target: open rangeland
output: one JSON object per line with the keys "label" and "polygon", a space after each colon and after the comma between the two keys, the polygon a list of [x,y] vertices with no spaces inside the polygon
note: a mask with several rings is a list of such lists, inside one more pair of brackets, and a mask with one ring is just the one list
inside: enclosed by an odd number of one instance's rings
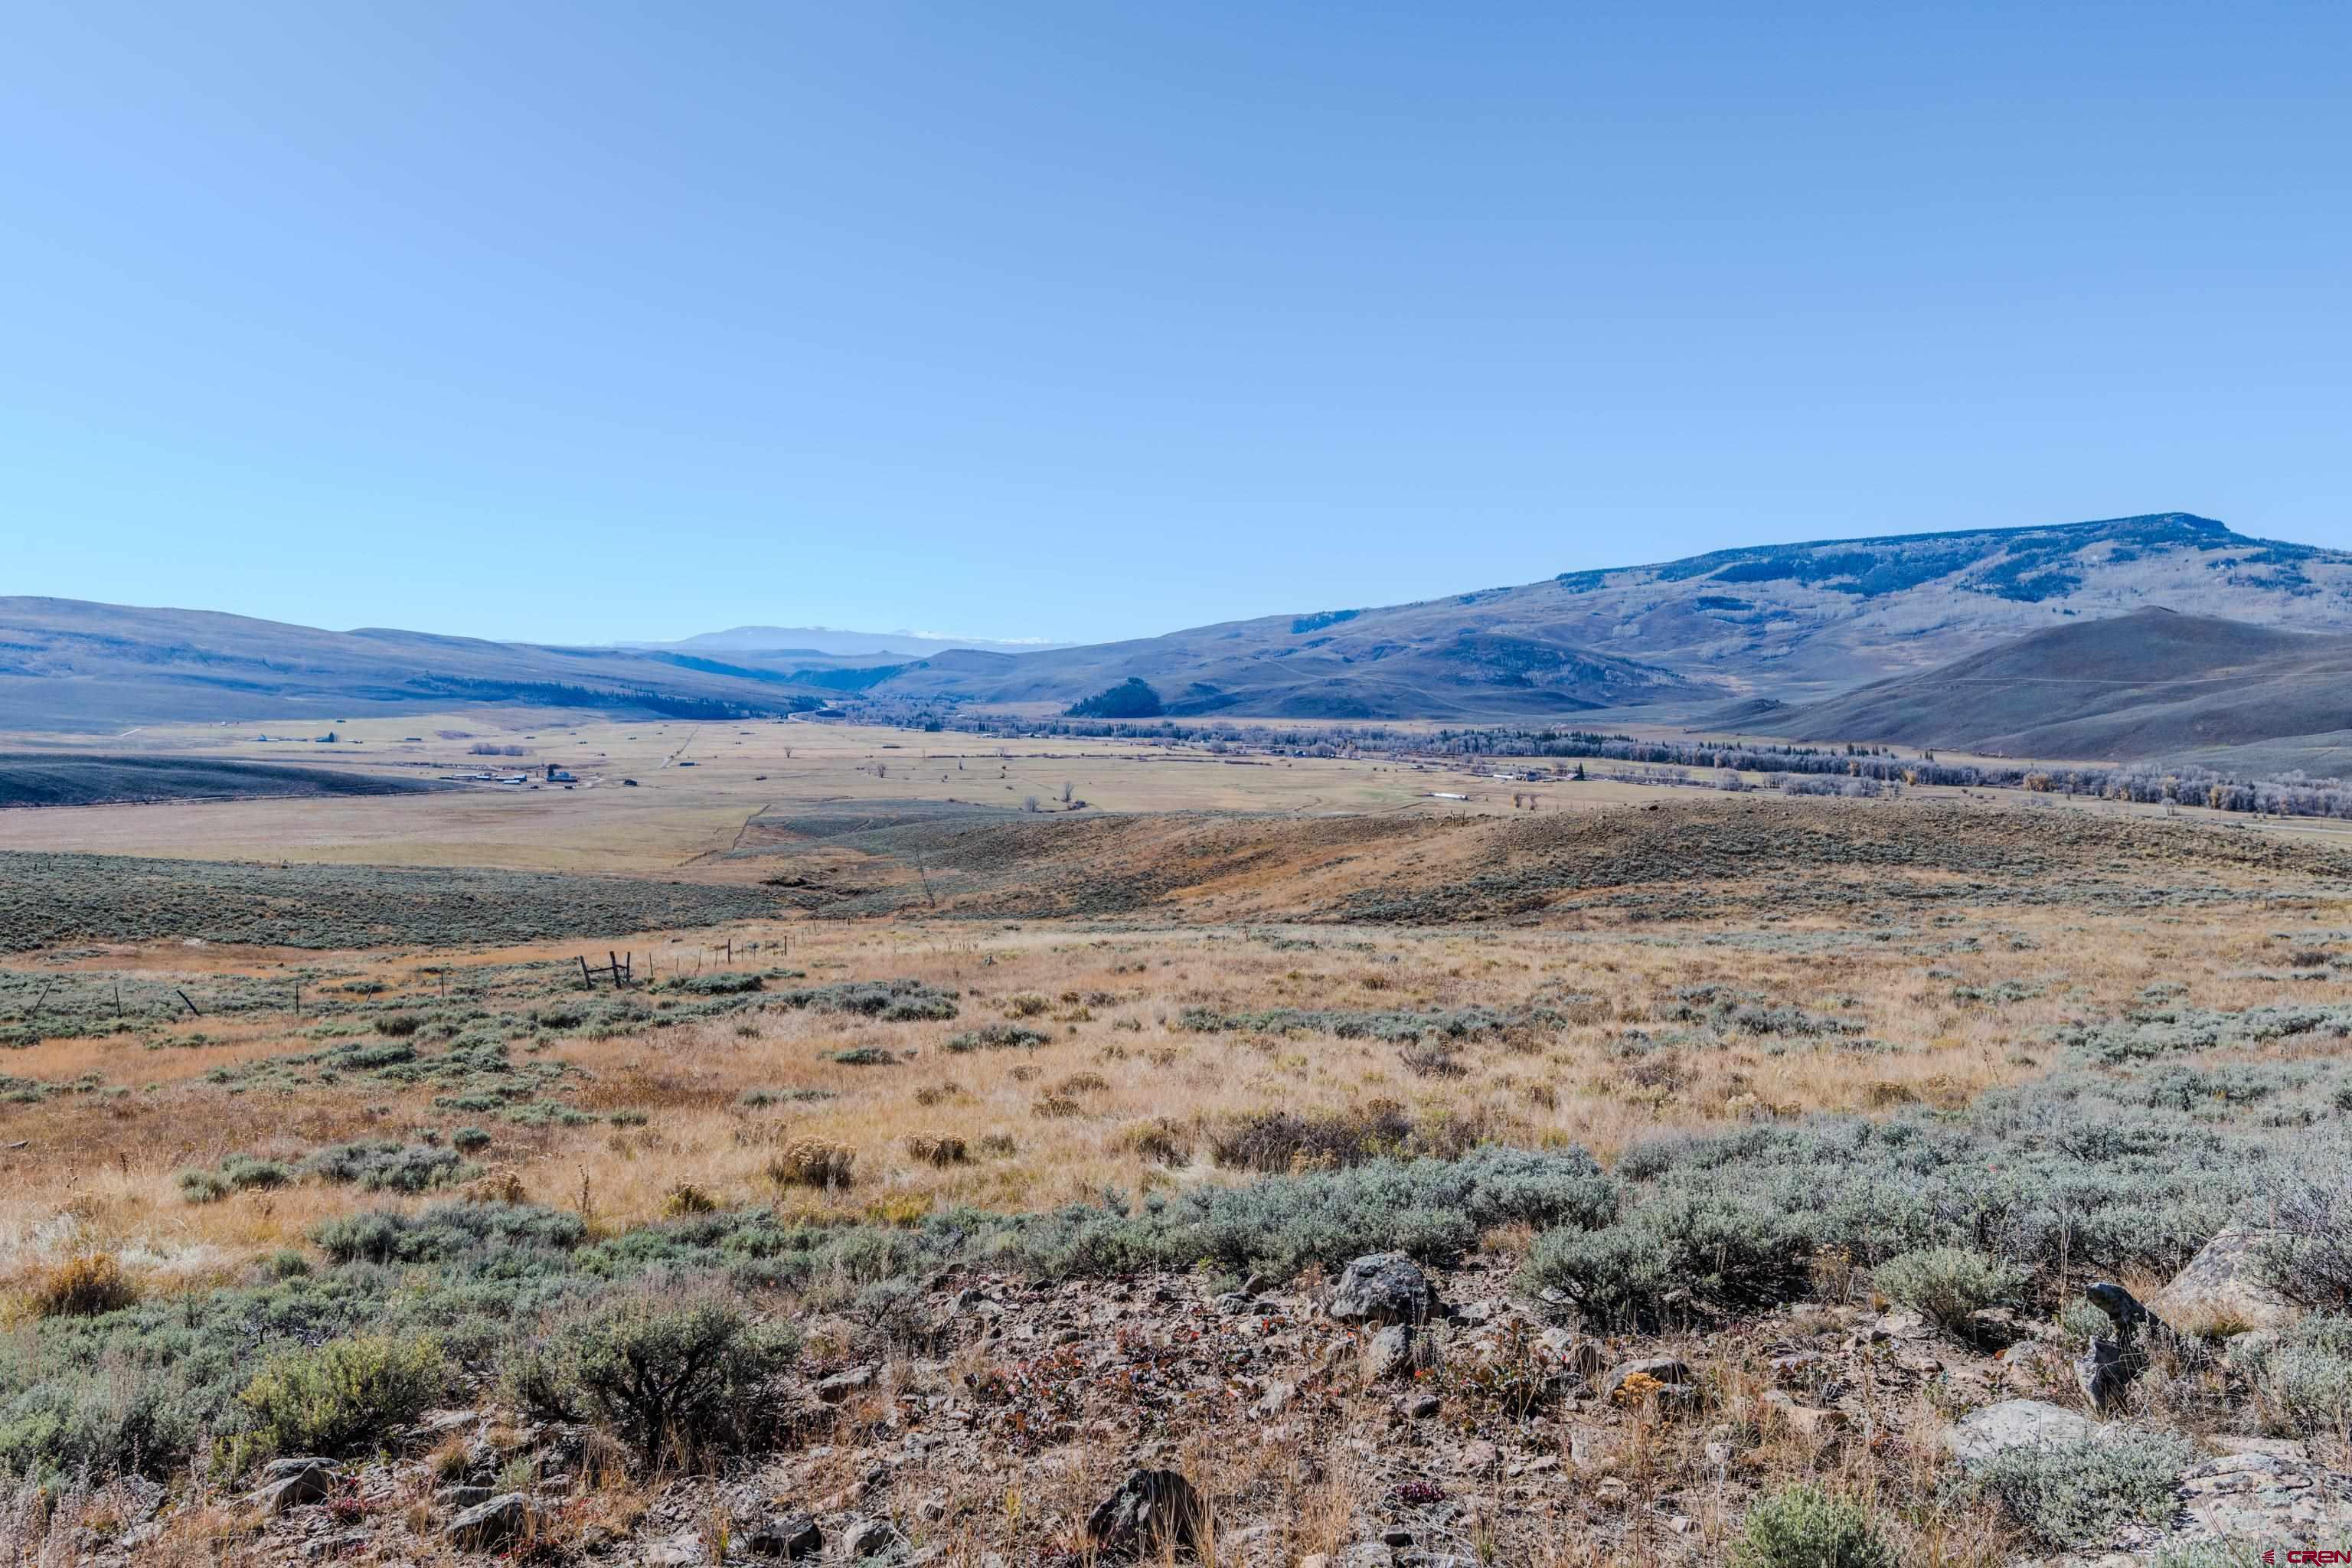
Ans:
{"label": "open rangeland", "polygon": [[[2333,1543],[2352,1386],[2342,1114],[2352,1106],[2352,855],[2238,828],[1972,798],[1790,802],[1643,788],[1550,811],[1425,801],[1430,777],[1332,763],[951,754],[937,736],[776,725],[750,737],[655,724],[586,790],[16,813],[0,866],[0,1265],[14,1323],[0,1352],[0,1461],[21,1479],[0,1521],[21,1556],[156,1563],[469,1560],[681,1564],[809,1556],[1019,1564],[1189,1553],[1223,1564],[1713,1563],[1775,1520],[1864,1519],[1885,1562],[1972,1565],[2113,1547],[2197,1552],[2221,1532]],[[355,864],[400,812],[436,825],[449,875]],[[1954,1459],[2022,1397],[2050,1402],[2053,1444]],[[2217,1237],[2245,1236],[2229,1289],[2162,1288]],[[2107,1280],[2157,1303],[2165,1329],[2111,1322],[2084,1294]]]}

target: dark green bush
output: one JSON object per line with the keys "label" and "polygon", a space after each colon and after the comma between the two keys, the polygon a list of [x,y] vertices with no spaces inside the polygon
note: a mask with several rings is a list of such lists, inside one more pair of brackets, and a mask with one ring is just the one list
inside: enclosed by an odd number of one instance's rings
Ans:
{"label": "dark green bush", "polygon": [[755,1323],[733,1302],[712,1299],[681,1303],[650,1293],[601,1305],[561,1324],[517,1358],[508,1385],[525,1409],[546,1419],[598,1422],[628,1446],[644,1469],[668,1458],[688,1464],[756,1442],[773,1426],[779,1405],[772,1384],[790,1367],[798,1338],[788,1326]]}

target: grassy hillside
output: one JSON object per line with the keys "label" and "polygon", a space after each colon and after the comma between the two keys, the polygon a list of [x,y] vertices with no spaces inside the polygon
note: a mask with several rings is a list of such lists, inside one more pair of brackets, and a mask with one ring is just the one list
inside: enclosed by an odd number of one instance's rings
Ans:
{"label": "grassy hillside", "polygon": [[147,723],[310,718],[352,709],[419,711],[472,701],[526,701],[535,705],[712,718],[781,713],[818,706],[824,694],[770,671],[609,649],[556,648],[386,629],[337,632],[201,611],[140,608],[52,598],[0,597],[0,729],[106,730]]}
{"label": "grassy hillside", "polygon": [[439,783],[380,777],[325,769],[177,757],[0,752],[0,807],[69,805],[225,798],[356,796],[421,793],[449,787]]}
{"label": "grassy hillside", "polygon": [[1887,742],[2058,758],[2119,759],[2160,756],[2218,748],[2263,747],[2274,762],[2293,752],[2294,738],[2320,738],[2352,727],[2352,637],[2306,635],[2214,617],[2149,609],[2100,621],[2076,622],[2038,632],[1919,675],[1877,682],[1840,698],[1759,716],[1752,727],[1798,738]]}
{"label": "grassy hillside", "polygon": [[1922,671],[2074,616],[2113,617],[2154,605],[2291,631],[2352,632],[2352,554],[2249,539],[2208,518],[2166,513],[2073,524],[1750,547],[1645,566],[1568,573],[1549,581],[1379,608],[1343,608],[1203,626],[1151,638],[1015,657],[958,653],[918,662],[877,687],[884,695],[1068,704],[1134,678],[1151,684],[1171,715],[1220,713],[1328,719],[1505,716],[1758,695],[1816,700],[1874,679]]}

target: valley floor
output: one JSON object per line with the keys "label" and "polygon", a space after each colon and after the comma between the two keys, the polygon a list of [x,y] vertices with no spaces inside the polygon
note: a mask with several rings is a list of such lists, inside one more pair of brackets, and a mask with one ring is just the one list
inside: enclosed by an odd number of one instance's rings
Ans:
{"label": "valley floor", "polygon": [[[1781,802],[1628,786],[1617,809],[1323,812],[1331,785],[1294,779],[1188,813],[986,809],[921,788],[832,790],[840,774],[756,801],[682,874],[614,816],[517,831],[516,869],[432,876],[244,854],[270,820],[312,851],[319,812],[447,811],[444,798],[223,806],[256,825],[154,854],[199,806],[118,807],[107,860],[80,826],[0,863],[0,1269],[16,1325],[0,1346],[0,1535],[22,1559],[160,1563],[511,1560],[677,1564],[795,1556],[1015,1564],[1151,1554],[1096,1508],[1137,1472],[1200,1557],[1228,1564],[1814,1563],[1755,1554],[1780,1533],[1862,1542],[1842,1563],[1982,1564],[2125,1551],[2185,1566],[2351,1531],[2352,1183],[2337,1125],[2352,1100],[2352,855],[2247,830],[1973,799]],[[2154,1303],[2174,1331],[2121,1333],[2084,1295],[2107,1279]],[[2052,1403],[2048,1444],[1970,1443],[2024,1397]],[[2238,1265],[2226,1290],[2170,1282],[2219,1236]],[[2074,1365],[2106,1341],[2125,1371],[2095,1407]],[[547,821],[580,802],[525,796],[478,807]],[[1071,762],[1076,799],[1129,784]],[[578,877],[611,847],[631,876]],[[646,1367],[680,1379],[646,1412]]]}

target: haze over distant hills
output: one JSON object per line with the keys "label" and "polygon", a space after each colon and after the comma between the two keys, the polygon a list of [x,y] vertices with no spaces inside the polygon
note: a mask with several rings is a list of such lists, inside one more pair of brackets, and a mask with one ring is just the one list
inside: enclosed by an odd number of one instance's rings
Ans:
{"label": "haze over distant hills", "polygon": [[960,648],[1007,654],[1023,654],[1073,646],[1046,640],[1005,641],[903,631],[878,633],[821,627],[749,626],[699,635],[667,643],[625,642],[615,646],[635,650],[651,649],[703,654],[739,652],[783,653],[814,653],[833,656],[890,655],[912,659]]}
{"label": "haze over distant hills", "polygon": [[[966,645],[919,654],[906,636],[757,626],[632,647],[563,648],[376,629],[333,633],[199,611],[136,609],[56,599],[0,599],[0,729],[101,729],[173,720],[246,720],[361,703],[421,708],[499,700],[689,714],[782,713],[865,693],[918,706],[1032,704],[1057,710],[1133,679],[1149,684],[1170,715],[1476,721],[1648,707],[1673,721],[1738,710],[1738,728],[1805,722],[1817,734],[2092,756],[2179,745],[2245,744],[2328,716],[2324,686],[2341,686],[2327,649],[2289,636],[2352,637],[2352,553],[2244,537],[2209,518],[2167,513],[2063,525],[1749,547],[1650,565],[1566,573],[1541,582],[1393,605],[1261,617],[1111,644],[1014,652]],[[2155,649],[2126,671],[2138,696],[2091,698],[2084,658],[2133,665],[2138,644]],[[2236,698],[2221,698],[2210,664],[2250,672]],[[2054,668],[2073,682],[2062,689],[2032,671]],[[2154,605],[2176,612],[2167,623],[2135,615]],[[2057,627],[2084,635],[2035,642]]]}
{"label": "haze over distant hills", "polygon": [[877,693],[1002,703],[1067,703],[1131,678],[1151,684],[1171,714],[1390,719],[1521,715],[1750,693],[1819,699],[1867,681],[1927,669],[2068,617],[2107,617],[2154,605],[2287,629],[2352,632],[2352,553],[2247,538],[2208,518],[2166,513],[2070,524],[1748,547],[1650,565],[1567,573],[1543,582],[1378,608],[1344,608],[1209,626],[1161,637],[1021,656],[939,655],[879,682]]}
{"label": "haze over distant hills", "polygon": [[130,607],[51,598],[0,597],[0,728],[104,731],[147,723],[314,718],[351,706],[419,711],[486,700],[713,716],[734,710],[777,714],[819,705],[826,693],[778,672],[663,654],[546,647],[396,630],[328,631],[205,611]]}

